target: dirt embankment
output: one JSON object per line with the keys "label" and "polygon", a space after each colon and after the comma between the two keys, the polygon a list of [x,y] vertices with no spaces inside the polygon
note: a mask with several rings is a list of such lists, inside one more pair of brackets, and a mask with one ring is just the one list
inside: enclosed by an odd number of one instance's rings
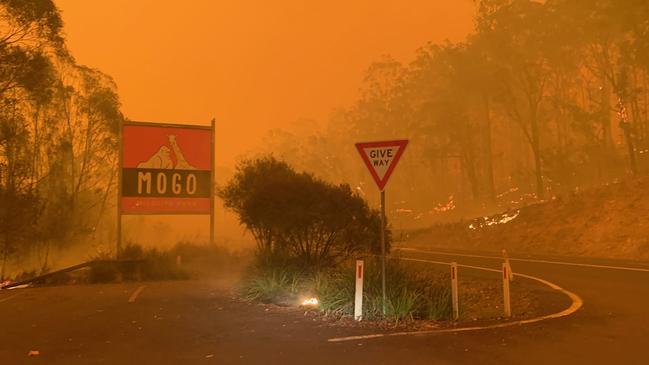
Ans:
{"label": "dirt embankment", "polygon": [[499,251],[503,248],[515,253],[528,253],[627,259],[649,261],[649,177],[604,186],[553,198],[549,201],[528,206],[520,209],[489,217],[483,217],[472,220],[439,225],[413,233],[407,244],[411,246],[462,249],[472,249],[484,251]]}

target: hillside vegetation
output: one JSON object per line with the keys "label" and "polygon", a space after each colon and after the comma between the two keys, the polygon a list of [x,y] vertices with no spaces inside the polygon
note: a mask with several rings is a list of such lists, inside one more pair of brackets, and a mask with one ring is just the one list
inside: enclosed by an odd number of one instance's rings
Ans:
{"label": "hillside vegetation", "polygon": [[504,248],[513,253],[530,253],[649,260],[649,177],[602,186],[584,191],[555,197],[548,201],[501,214],[448,224],[437,225],[429,229],[418,231],[411,235],[408,246],[462,249],[472,249],[484,251],[499,251]]}

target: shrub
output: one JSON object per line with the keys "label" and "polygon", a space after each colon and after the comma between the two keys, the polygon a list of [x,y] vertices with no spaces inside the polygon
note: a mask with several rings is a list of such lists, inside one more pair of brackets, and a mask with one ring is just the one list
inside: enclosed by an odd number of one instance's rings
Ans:
{"label": "shrub", "polygon": [[259,301],[265,303],[271,303],[283,305],[289,304],[297,302],[297,296],[302,287],[303,272],[286,257],[275,255],[257,255],[251,267],[248,268],[248,273],[244,278],[242,288],[242,294],[245,299],[251,301]]}
{"label": "shrub", "polygon": [[120,260],[116,261],[104,255],[98,255],[90,268],[89,282],[94,283],[101,283],[128,280],[157,280],[184,279],[188,278],[188,274],[180,267],[176,266],[175,256],[169,251],[160,251],[154,248],[149,249],[145,249],[136,244],[129,243],[122,249]]}
{"label": "shrub", "polygon": [[[257,241],[259,252],[262,256],[275,255],[293,257],[305,268],[312,268],[316,270],[326,267],[332,267],[348,258],[365,252],[380,252],[380,216],[378,211],[369,208],[366,202],[347,185],[334,185],[323,181],[307,173],[297,173],[288,165],[271,157],[245,161],[238,165],[234,178],[218,192],[226,206],[238,214],[240,222],[249,230]],[[390,235],[387,231],[387,244],[389,247]]]}

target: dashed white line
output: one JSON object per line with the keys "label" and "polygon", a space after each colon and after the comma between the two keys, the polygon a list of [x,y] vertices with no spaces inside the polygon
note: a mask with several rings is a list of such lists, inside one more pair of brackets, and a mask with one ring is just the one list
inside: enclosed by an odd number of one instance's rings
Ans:
{"label": "dashed white line", "polygon": [[134,303],[137,299],[137,298],[143,290],[144,290],[145,286],[140,286],[134,291],[128,300],[129,303]]}

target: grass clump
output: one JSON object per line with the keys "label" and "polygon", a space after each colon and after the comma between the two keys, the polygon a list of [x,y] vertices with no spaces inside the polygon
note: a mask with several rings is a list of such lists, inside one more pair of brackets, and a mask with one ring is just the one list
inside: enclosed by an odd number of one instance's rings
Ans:
{"label": "grass clump", "polygon": [[[412,268],[397,260],[387,260],[386,265],[386,313],[383,317],[382,292],[381,265],[380,259],[368,259],[365,264],[363,306],[363,314],[365,319],[378,319],[385,318],[398,321],[403,320],[424,319],[437,320],[450,319],[452,311],[450,289],[447,276],[438,271],[421,267]],[[353,315],[354,286],[355,280],[352,262],[338,269],[338,274],[329,276],[325,287],[318,293],[322,304],[321,308],[336,314]]]}
{"label": "grass clump", "polygon": [[272,303],[282,305],[288,305],[296,303],[300,292],[304,285],[303,275],[302,271],[287,258],[274,255],[262,256],[258,255],[249,270],[243,281],[242,292],[244,299],[251,301],[259,301],[263,303]]}
{"label": "grass clump", "polygon": [[[282,305],[299,304],[302,297],[315,296],[319,301],[319,309],[329,315],[340,316],[353,316],[355,288],[355,270],[353,261],[346,262],[336,267],[313,271],[303,267],[290,260],[276,258],[258,257],[248,275],[244,280],[242,290],[243,297],[248,300]],[[386,265],[386,313],[384,317],[382,306],[381,264],[379,259],[366,259],[365,269],[363,313],[365,319],[388,319],[397,321],[421,319],[438,320],[450,319],[452,311],[450,289],[448,276],[435,270],[422,267],[413,268],[397,260],[387,260]]]}

